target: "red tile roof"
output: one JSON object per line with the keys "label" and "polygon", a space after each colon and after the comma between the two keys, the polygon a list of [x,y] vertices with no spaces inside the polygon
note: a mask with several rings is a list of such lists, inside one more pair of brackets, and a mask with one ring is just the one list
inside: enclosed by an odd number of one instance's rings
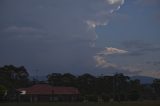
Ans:
{"label": "red tile roof", "polygon": [[22,88],[18,89],[17,90],[21,92],[24,91],[27,93],[25,94],[40,95],[45,95],[60,94],[79,94],[79,90],[77,88],[71,87],[53,87],[47,84],[37,84],[39,85],[35,85],[31,87],[26,88]]}
{"label": "red tile roof", "polygon": [[79,90],[73,87],[53,87],[53,91],[55,91],[52,93],[57,94],[79,94]]}

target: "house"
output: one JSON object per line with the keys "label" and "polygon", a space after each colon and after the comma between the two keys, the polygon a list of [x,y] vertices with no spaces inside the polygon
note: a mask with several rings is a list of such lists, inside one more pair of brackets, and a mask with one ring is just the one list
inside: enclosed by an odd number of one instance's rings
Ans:
{"label": "house", "polygon": [[27,88],[21,88],[17,89],[20,93],[19,98],[18,96],[20,102],[21,101],[27,101],[34,102],[38,101],[42,102],[47,101],[77,101],[79,97],[79,93],[80,94],[78,89],[73,87],[53,87],[47,84],[38,84]]}

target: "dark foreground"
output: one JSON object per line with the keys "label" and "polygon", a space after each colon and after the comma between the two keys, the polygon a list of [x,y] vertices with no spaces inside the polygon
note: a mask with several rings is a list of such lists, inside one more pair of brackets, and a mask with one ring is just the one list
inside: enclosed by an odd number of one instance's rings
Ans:
{"label": "dark foreground", "polygon": [[0,103],[0,106],[160,106],[160,101],[154,101],[156,102],[151,101],[153,102],[128,102],[114,103]]}

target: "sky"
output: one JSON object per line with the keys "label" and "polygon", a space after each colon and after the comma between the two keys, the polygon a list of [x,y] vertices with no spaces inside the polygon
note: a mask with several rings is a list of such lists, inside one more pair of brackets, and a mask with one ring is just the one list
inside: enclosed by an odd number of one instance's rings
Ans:
{"label": "sky", "polygon": [[0,0],[0,67],[11,64],[18,66],[25,66],[30,74],[31,75],[46,75],[52,73],[70,73],[78,75],[80,74],[89,73],[95,75],[112,75],[116,73],[123,73],[130,76],[148,76],[158,78],[160,78],[160,4],[160,0]]}

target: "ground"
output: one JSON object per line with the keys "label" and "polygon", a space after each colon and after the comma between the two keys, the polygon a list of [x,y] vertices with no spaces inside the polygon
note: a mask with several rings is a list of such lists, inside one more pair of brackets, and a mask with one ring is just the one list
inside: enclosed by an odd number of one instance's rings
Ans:
{"label": "ground", "polygon": [[155,102],[129,102],[115,103],[0,103],[0,106],[160,106],[160,100],[159,102],[157,101]]}

